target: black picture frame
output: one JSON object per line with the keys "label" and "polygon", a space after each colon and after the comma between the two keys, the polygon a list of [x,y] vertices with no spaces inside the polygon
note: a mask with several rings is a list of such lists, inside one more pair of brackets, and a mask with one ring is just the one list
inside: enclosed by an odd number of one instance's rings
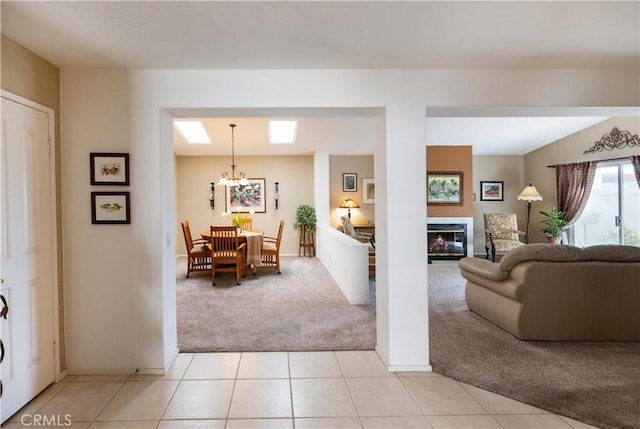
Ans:
{"label": "black picture frame", "polygon": [[91,185],[100,186],[129,186],[129,153],[92,153],[90,155],[90,169]]}
{"label": "black picture frame", "polygon": [[355,173],[343,173],[343,192],[357,192],[357,174]]}
{"label": "black picture frame", "polygon": [[480,181],[480,201],[504,201],[504,181]]}
{"label": "black picture frame", "polygon": [[91,208],[92,224],[131,224],[130,207],[130,192],[91,192]]}

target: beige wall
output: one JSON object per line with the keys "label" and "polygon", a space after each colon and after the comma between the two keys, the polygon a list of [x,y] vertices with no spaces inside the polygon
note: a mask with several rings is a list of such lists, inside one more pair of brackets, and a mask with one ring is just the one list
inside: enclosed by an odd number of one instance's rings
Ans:
{"label": "beige wall", "polygon": [[[60,165],[61,142],[60,135],[60,72],[59,68],[2,34],[1,38],[0,71],[0,85],[2,89],[23,97],[54,110],[55,114],[55,136],[56,200],[60,202],[61,190]],[[64,307],[62,257],[62,215],[61,206],[59,203],[56,208],[57,216],[57,231],[58,285],[60,340],[60,366],[62,372],[66,369],[66,357],[64,327]]]}
{"label": "beige wall", "polygon": [[[342,202],[347,198],[351,198],[359,204],[360,208],[351,210],[351,217],[353,225],[367,225],[368,223],[375,224],[375,204],[363,204],[363,192],[362,179],[367,178],[374,178],[374,159],[373,155],[366,155],[364,156],[330,156],[330,200],[329,204],[330,212],[329,226],[336,227],[341,224],[340,216],[347,214],[347,210],[339,208]],[[357,188],[356,192],[347,192],[343,191],[343,173],[355,173],[357,176]]]}
{"label": "beige wall", "polygon": [[[280,219],[284,220],[285,224],[281,246],[281,255],[298,254],[298,238],[293,226],[296,208],[301,204],[313,205],[313,156],[288,156],[268,157],[235,157],[238,169],[247,173],[248,178],[266,178],[266,213],[256,213],[253,217],[253,228],[263,230],[267,235],[276,236]],[[177,161],[176,185],[177,196],[176,255],[185,255],[186,251],[180,222],[188,220],[194,237],[198,236],[200,231],[206,231],[210,225],[230,225],[230,219],[222,216],[225,206],[225,196],[224,187],[215,185],[215,210],[211,209],[209,204],[210,182],[219,180],[222,171],[230,171],[231,157],[195,156],[178,156]],[[275,181],[279,182],[279,209],[275,210]]]}
{"label": "beige wall", "polygon": [[583,152],[589,148],[604,135],[610,133],[613,127],[617,127],[622,131],[628,131],[635,135],[640,133],[640,118],[626,118],[612,118],[550,144],[530,153],[525,156],[525,182],[534,184],[543,197],[545,201],[532,203],[531,234],[533,242],[545,242],[545,237],[540,231],[540,217],[538,213],[541,210],[547,210],[557,205],[555,169],[546,167],[557,164],[580,162],[632,156],[640,152],[637,147],[633,148],[618,149],[584,155]]}
{"label": "beige wall", "polygon": [[[485,242],[483,214],[496,212],[511,213],[516,213],[518,218],[518,225],[520,230],[524,231],[526,227],[526,203],[517,200],[517,196],[525,186],[524,159],[523,155],[516,156],[473,156],[473,191],[476,197],[473,203],[474,215],[474,251],[476,255],[485,254]],[[503,201],[480,201],[480,181],[504,181],[503,194]]]}

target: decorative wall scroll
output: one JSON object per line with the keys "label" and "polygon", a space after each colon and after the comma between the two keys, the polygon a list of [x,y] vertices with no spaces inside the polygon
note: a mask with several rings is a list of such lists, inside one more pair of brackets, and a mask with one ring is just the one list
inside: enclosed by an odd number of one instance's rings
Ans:
{"label": "decorative wall scroll", "polygon": [[600,152],[604,150],[622,149],[626,147],[640,147],[640,140],[638,135],[633,135],[627,131],[621,131],[615,126],[610,133],[603,135],[599,141],[595,142],[593,146],[582,153],[585,154]]}

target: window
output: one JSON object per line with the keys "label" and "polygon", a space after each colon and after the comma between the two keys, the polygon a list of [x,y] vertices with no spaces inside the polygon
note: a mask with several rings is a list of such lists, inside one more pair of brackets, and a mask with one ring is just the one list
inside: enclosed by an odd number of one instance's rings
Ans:
{"label": "window", "polygon": [[592,190],[585,208],[583,212],[572,228],[572,236],[574,244],[578,246],[586,246],[600,244],[623,244],[640,246],[640,189],[635,178],[631,161],[623,161],[598,164]]}

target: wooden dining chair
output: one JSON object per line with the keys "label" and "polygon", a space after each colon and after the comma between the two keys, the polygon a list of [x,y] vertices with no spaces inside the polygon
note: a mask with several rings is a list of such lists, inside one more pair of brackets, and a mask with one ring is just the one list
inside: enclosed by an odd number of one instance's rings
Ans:
{"label": "wooden dining chair", "polygon": [[[244,219],[239,225],[242,231],[253,231],[252,220],[251,218],[246,218],[248,219]],[[236,225],[233,219],[231,219],[231,224],[235,226]]]}
{"label": "wooden dining chair", "polygon": [[216,274],[222,272],[234,272],[236,275],[236,284],[240,286],[240,277],[246,276],[246,243],[240,243],[236,227],[234,226],[210,226],[211,246],[211,265],[212,285],[215,285]]}
{"label": "wooden dining chair", "polygon": [[246,218],[241,224],[241,229],[244,231],[251,231],[253,230],[252,219],[250,218]]}
{"label": "wooden dining chair", "polygon": [[261,264],[257,269],[271,269],[276,270],[277,274],[281,274],[280,267],[280,245],[285,221],[281,220],[279,226],[277,237],[263,236],[263,242]]}
{"label": "wooden dining chair", "polygon": [[211,269],[211,263],[210,252],[208,246],[208,241],[201,239],[194,239],[192,238],[188,221],[185,221],[181,223],[187,254],[187,272],[186,277],[189,278],[191,272],[202,271],[207,271]]}

